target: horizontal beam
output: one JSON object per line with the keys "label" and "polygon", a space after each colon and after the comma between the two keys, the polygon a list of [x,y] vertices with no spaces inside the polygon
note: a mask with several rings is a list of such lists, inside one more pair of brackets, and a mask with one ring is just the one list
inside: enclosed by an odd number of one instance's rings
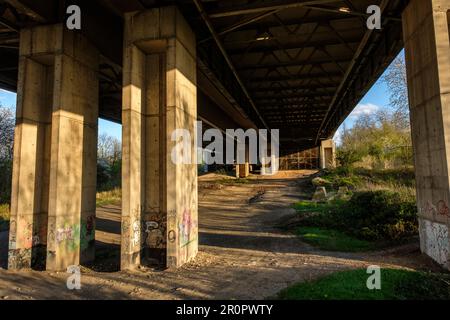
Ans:
{"label": "horizontal beam", "polygon": [[232,42],[227,42],[224,44],[228,47],[228,51],[230,55],[239,55],[251,53],[268,53],[276,51],[285,50],[296,49],[313,48],[317,48],[327,46],[349,46],[358,45],[361,38],[354,38],[346,40],[349,42],[343,43],[340,39],[332,38],[324,40],[306,41],[283,43],[282,42],[281,46],[277,43],[270,40],[263,40],[259,41],[255,39],[254,40],[242,41],[238,44],[249,44],[257,42],[260,45],[255,45],[249,49],[248,46],[242,48],[234,48],[230,47],[237,44]]}
{"label": "horizontal beam", "polygon": [[295,77],[291,76],[277,76],[255,77],[250,77],[246,78],[247,82],[255,84],[260,83],[265,83],[285,81],[308,80],[329,79],[334,78],[338,78],[338,79],[342,78],[342,74],[340,73],[334,73],[330,72],[332,73],[321,73],[302,75],[296,75]]}
{"label": "horizontal beam", "polygon": [[261,64],[246,65],[238,66],[237,69],[244,71],[250,70],[267,69],[279,68],[284,67],[294,67],[314,65],[333,63],[337,62],[340,63],[348,63],[351,61],[351,57],[347,57],[343,58],[335,58],[332,60],[329,58],[325,58],[305,60],[296,61],[282,62],[269,63]]}
{"label": "horizontal beam", "polygon": [[278,87],[260,88],[249,91],[255,94],[262,93],[266,93],[270,94],[270,92],[275,92],[280,93],[288,91],[298,91],[296,92],[297,94],[299,90],[307,90],[310,92],[323,93],[327,94],[331,92],[333,92],[338,88],[335,86],[329,86],[325,85],[322,87],[310,85],[302,85],[304,86],[299,85],[299,86]]}
{"label": "horizontal beam", "polygon": [[320,98],[318,97],[325,98],[332,98],[333,96],[333,92],[329,93],[307,93],[287,94],[277,94],[258,96],[254,95],[254,99],[259,101],[264,100],[270,100],[275,99],[273,100],[286,99],[290,99],[311,98]]}
{"label": "horizontal beam", "polygon": [[210,18],[218,18],[234,16],[239,15],[244,15],[269,11],[279,11],[288,9],[297,8],[309,5],[318,5],[332,3],[341,2],[338,0],[321,0],[301,1],[303,2],[298,1],[293,1],[282,3],[275,5],[267,5],[249,6],[245,8],[234,9],[223,11],[219,11],[211,12],[208,14]]}

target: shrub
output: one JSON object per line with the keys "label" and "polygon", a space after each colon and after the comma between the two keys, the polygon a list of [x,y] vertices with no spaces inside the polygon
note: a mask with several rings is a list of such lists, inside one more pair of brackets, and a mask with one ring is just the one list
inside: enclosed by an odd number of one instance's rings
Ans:
{"label": "shrub", "polygon": [[417,226],[416,206],[414,200],[403,197],[400,193],[384,190],[358,192],[353,195],[349,202],[336,211],[338,218],[339,227],[348,229],[350,233],[360,238],[370,240],[398,240],[415,235],[418,231]]}
{"label": "shrub", "polygon": [[8,204],[10,203],[11,191],[12,169],[12,161],[8,160],[3,160],[5,161],[0,161],[0,204]]}
{"label": "shrub", "polygon": [[416,213],[417,211],[414,199],[403,195],[399,193],[386,190],[378,190],[376,191],[367,191],[354,193],[349,201],[345,202],[335,202],[333,207],[314,216],[308,219],[305,224],[311,226],[323,227],[340,230],[359,239],[375,241],[399,241],[417,235],[418,231],[418,226]]}
{"label": "shrub", "polygon": [[357,150],[352,148],[346,149],[342,148],[337,150],[336,154],[336,158],[340,165],[345,168],[349,168],[355,163],[361,160],[364,155],[364,153],[359,150]]}
{"label": "shrub", "polygon": [[317,178],[312,179],[312,184],[317,187],[327,187],[332,185],[333,184],[329,181],[320,177],[315,177]]}

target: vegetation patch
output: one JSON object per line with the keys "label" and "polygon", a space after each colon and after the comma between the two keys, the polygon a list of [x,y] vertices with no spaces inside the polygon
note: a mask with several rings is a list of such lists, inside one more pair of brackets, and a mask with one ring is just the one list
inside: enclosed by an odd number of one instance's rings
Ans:
{"label": "vegetation patch", "polygon": [[96,203],[97,207],[108,205],[119,205],[121,202],[122,192],[120,188],[116,188],[109,191],[98,192],[96,198]]}
{"label": "vegetation patch", "polygon": [[283,290],[278,295],[278,299],[295,300],[450,300],[450,275],[444,274],[433,274],[421,272],[391,269],[381,269],[381,290],[369,290],[365,284],[369,276],[364,268],[350,271],[337,272],[314,281],[300,283]]}
{"label": "vegetation patch", "polygon": [[0,232],[5,231],[9,229],[9,225],[10,213],[9,205],[5,204],[1,205],[0,206]]}
{"label": "vegetation patch", "polygon": [[351,252],[366,251],[370,250],[374,248],[374,244],[371,242],[363,240],[360,240],[354,237],[346,235],[345,233],[335,230],[329,229],[325,229],[314,227],[300,227],[297,231],[297,233],[305,242],[316,246],[322,250],[331,251]]}
{"label": "vegetation patch", "polygon": [[418,235],[417,211],[414,197],[387,190],[377,190],[373,191],[355,191],[349,200],[335,200],[324,203],[319,203],[308,201],[297,202],[294,207],[302,218],[297,232],[305,241],[317,246],[326,250],[349,251],[357,251],[373,249],[404,242]]}
{"label": "vegetation patch", "polygon": [[334,205],[334,203],[325,203],[310,201],[300,201],[294,204],[294,208],[300,213],[319,213],[328,212],[333,209]]}

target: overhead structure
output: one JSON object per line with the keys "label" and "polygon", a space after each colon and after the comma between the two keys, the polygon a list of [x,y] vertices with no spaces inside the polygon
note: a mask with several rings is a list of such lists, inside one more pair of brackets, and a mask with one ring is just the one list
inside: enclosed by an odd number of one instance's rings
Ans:
{"label": "overhead structure", "polygon": [[[334,166],[334,145],[329,139],[405,45],[416,170],[422,250],[444,266],[449,266],[449,232],[450,218],[448,122],[450,73],[449,0],[155,0],[39,0],[0,0],[0,88],[18,92],[9,267],[18,269],[38,264],[54,270],[92,259],[95,224],[95,148],[98,117],[121,123],[124,129],[123,144],[122,269],[132,268],[148,260],[155,260],[168,267],[177,267],[194,257],[198,249],[197,207],[197,173],[195,165],[186,166],[170,163],[171,133],[174,128],[193,130],[195,120],[203,120],[205,127],[224,129],[280,129],[280,158],[274,161],[287,168],[295,163],[313,168]],[[70,31],[65,27],[67,5],[79,5],[82,13],[82,30]],[[381,11],[381,29],[369,29],[367,7],[377,5]],[[245,177],[251,168],[247,162],[236,170],[238,177]]]}

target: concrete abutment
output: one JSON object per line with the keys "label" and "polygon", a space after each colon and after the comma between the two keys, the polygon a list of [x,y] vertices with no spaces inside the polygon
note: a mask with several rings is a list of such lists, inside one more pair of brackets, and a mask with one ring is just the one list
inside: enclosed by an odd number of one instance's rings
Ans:
{"label": "concrete abutment", "polygon": [[450,217],[449,201],[450,197],[450,50],[448,13],[450,9],[450,3],[446,0],[412,0],[403,14],[403,25],[410,104],[411,125],[415,162],[417,202],[419,219],[421,250],[445,268],[450,269],[450,239],[449,235]]}

